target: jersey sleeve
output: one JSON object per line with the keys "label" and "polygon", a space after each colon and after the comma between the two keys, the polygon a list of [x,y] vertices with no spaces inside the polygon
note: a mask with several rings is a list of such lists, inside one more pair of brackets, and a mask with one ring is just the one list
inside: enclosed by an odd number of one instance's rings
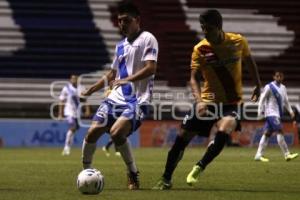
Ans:
{"label": "jersey sleeve", "polygon": [[258,105],[258,115],[260,115],[264,112],[265,108],[264,107],[266,98],[269,94],[270,93],[270,89],[268,85],[267,84],[264,88],[259,100]]}
{"label": "jersey sleeve", "polygon": [[200,58],[200,53],[198,49],[199,49],[196,45],[193,49],[193,50],[191,58],[191,69],[200,69],[201,65]]}
{"label": "jersey sleeve", "polygon": [[67,98],[68,94],[66,86],[64,87],[63,88],[60,94],[59,99],[61,101],[65,101]]}
{"label": "jersey sleeve", "polygon": [[153,35],[149,35],[145,40],[145,49],[144,47],[143,55],[141,60],[143,61],[152,60],[157,61],[158,55],[158,43],[156,39]]}
{"label": "jersey sleeve", "polygon": [[247,39],[245,37],[241,36],[242,46],[242,57],[246,57],[250,55],[251,53],[248,43]]}
{"label": "jersey sleeve", "polygon": [[284,103],[285,107],[288,111],[289,113],[293,113],[293,111],[291,105],[290,105],[287,93],[285,86],[284,89]]}

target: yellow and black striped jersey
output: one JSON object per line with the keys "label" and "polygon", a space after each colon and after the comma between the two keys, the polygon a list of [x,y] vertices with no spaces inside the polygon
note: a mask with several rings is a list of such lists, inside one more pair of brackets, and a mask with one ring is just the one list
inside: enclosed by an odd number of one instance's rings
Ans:
{"label": "yellow and black striped jersey", "polygon": [[191,68],[196,69],[200,72],[204,80],[203,85],[201,89],[201,97],[204,102],[212,102],[228,104],[233,104],[238,103],[242,101],[242,61],[245,57],[250,55],[250,51],[248,45],[248,43],[244,37],[239,34],[231,33],[225,33],[225,39],[221,44],[215,45],[210,44],[206,39],[201,40],[198,44],[194,46],[191,61]]}

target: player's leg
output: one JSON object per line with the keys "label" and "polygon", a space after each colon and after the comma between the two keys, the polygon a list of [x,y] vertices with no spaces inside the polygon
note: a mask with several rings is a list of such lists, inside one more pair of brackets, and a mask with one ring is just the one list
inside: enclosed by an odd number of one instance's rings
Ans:
{"label": "player's leg", "polygon": [[258,148],[256,154],[254,158],[255,161],[268,162],[269,162],[269,159],[264,156],[264,153],[269,141],[270,135],[271,137],[271,133],[268,129],[264,128],[265,130],[260,140]]}
{"label": "player's leg", "polygon": [[92,161],[94,153],[96,149],[97,144],[96,144],[99,137],[109,130],[110,129],[106,126],[103,126],[100,122],[96,121],[92,121],[92,123],[83,141],[82,148],[82,159],[83,167],[84,169],[91,168]]}
{"label": "player's leg", "polygon": [[100,105],[95,115],[94,115],[92,123],[86,135],[82,145],[82,159],[83,167],[84,169],[89,168],[90,168],[92,163],[93,155],[96,149],[96,145],[98,138],[102,136],[106,131],[107,133],[115,120],[111,114],[112,114],[112,105],[107,101],[103,101]]}
{"label": "player's leg", "polygon": [[166,159],[165,169],[161,178],[160,179],[153,188],[153,189],[162,190],[169,189],[173,186],[172,185],[171,181],[173,173],[176,168],[178,164],[182,158],[186,147],[194,136],[197,134],[193,132],[189,132],[183,129],[182,128],[180,132],[177,136],[174,143],[168,153],[167,160]]}
{"label": "player's leg", "polygon": [[63,148],[62,154],[63,156],[71,154],[70,153],[72,144],[73,144],[74,137],[75,133],[79,128],[78,120],[77,119],[72,117],[68,117],[67,119],[69,126],[69,128],[66,134],[64,149]]}
{"label": "player's leg", "polygon": [[297,155],[299,154],[295,153],[291,154],[288,149],[288,147],[284,138],[283,133],[283,129],[280,118],[276,117],[273,117],[270,123],[271,123],[273,129],[276,134],[278,144],[283,153],[284,157],[286,161],[289,161],[299,156]]}
{"label": "player's leg", "polygon": [[187,178],[187,184],[192,185],[198,181],[200,175],[204,170],[209,163],[212,162],[215,157],[217,157],[222,150],[226,143],[230,133],[235,130],[235,129],[237,125],[237,121],[235,117],[231,116],[226,116],[222,118],[217,122],[217,132],[213,142],[211,142],[201,160],[196,163],[196,164],[188,175]]}
{"label": "player's leg", "polygon": [[205,124],[198,120],[197,116],[193,113],[195,113],[195,106],[194,104],[193,110],[191,110],[189,114],[186,115],[182,123],[180,132],[179,133],[176,137],[175,141],[168,153],[167,160],[166,159],[165,169],[162,176],[158,181],[154,187],[152,189],[160,190],[164,190],[169,189],[172,187],[171,181],[173,173],[183,156],[186,147],[194,136],[200,132],[206,126],[206,122]]}
{"label": "player's leg", "polygon": [[283,132],[281,131],[277,131],[276,133],[278,145],[279,145],[282,152],[286,161],[289,161],[295,159],[297,156],[298,158],[298,153],[290,153],[288,147],[284,138]]}
{"label": "player's leg", "polygon": [[127,137],[132,131],[132,120],[128,119],[127,117],[121,116],[120,116],[113,125],[110,130],[111,137],[116,147],[119,151],[127,167],[128,171],[128,179],[129,177],[128,188],[131,189],[139,189],[138,171],[133,154],[131,147],[131,146]]}

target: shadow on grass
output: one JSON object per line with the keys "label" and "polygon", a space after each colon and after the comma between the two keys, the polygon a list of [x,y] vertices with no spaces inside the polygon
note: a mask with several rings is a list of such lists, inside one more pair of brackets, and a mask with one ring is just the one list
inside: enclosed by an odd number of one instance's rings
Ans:
{"label": "shadow on grass", "polygon": [[[138,190],[132,191],[135,192],[143,191],[152,192],[166,192],[170,191],[171,192],[181,191],[202,192],[200,191],[207,192],[231,192],[250,193],[281,193],[281,194],[285,193],[292,194],[290,193],[299,194],[300,196],[300,191],[294,190],[267,190],[261,189],[257,190],[253,189],[237,189],[231,188],[233,189],[212,188],[200,188],[192,187],[188,188],[175,188],[168,190],[154,190],[150,188],[141,188]],[[130,191],[126,188],[108,188],[104,190],[119,191]]]}

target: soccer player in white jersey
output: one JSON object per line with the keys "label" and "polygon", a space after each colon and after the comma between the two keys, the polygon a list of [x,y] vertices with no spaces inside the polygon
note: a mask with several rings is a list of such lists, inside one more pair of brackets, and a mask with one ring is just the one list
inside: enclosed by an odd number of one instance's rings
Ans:
{"label": "soccer player in white jersey", "polygon": [[105,83],[113,81],[113,86],[111,91],[107,98],[101,103],[94,117],[91,125],[83,142],[82,151],[82,158],[83,168],[91,168],[93,156],[96,149],[96,143],[99,137],[108,132],[127,166],[128,184],[128,188],[132,190],[139,189],[138,171],[130,145],[126,137],[141,125],[141,121],[147,112],[147,105],[151,100],[154,75],[156,71],[158,51],[158,44],[156,38],[150,33],[146,31],[142,31],[140,27],[140,14],[138,9],[131,3],[121,3],[118,7],[118,25],[125,38],[116,45],[115,56],[110,70],[105,76],[83,93],[83,95],[88,96],[102,88],[105,87]]}
{"label": "soccer player in white jersey", "polygon": [[[59,119],[63,119],[65,115],[67,121],[69,125],[69,128],[66,135],[65,144],[62,154],[63,156],[71,154],[70,153],[71,147],[73,143],[74,137],[75,132],[79,129],[78,119],[78,115],[79,111],[78,112],[80,101],[80,95],[83,90],[84,90],[83,86],[79,85],[77,85],[78,78],[79,77],[75,75],[71,75],[70,78],[70,82],[66,85],[63,88],[59,97],[60,101],[59,108]],[[86,117],[90,116],[90,108],[87,104],[85,107],[85,111],[84,116]]]}
{"label": "soccer player in white jersey", "polygon": [[264,157],[264,151],[267,147],[269,138],[273,133],[277,134],[277,141],[284,155],[285,160],[289,161],[297,157],[299,153],[290,153],[287,145],[284,138],[282,129],[281,118],[283,114],[283,110],[285,107],[288,111],[292,119],[295,120],[295,116],[288,99],[287,94],[286,87],[282,84],[284,77],[283,73],[279,71],[275,71],[273,77],[274,81],[266,85],[262,94],[259,101],[258,110],[259,116],[264,114],[265,120],[264,131],[263,135],[260,140],[258,149],[254,159],[257,161],[269,162],[268,158]]}

